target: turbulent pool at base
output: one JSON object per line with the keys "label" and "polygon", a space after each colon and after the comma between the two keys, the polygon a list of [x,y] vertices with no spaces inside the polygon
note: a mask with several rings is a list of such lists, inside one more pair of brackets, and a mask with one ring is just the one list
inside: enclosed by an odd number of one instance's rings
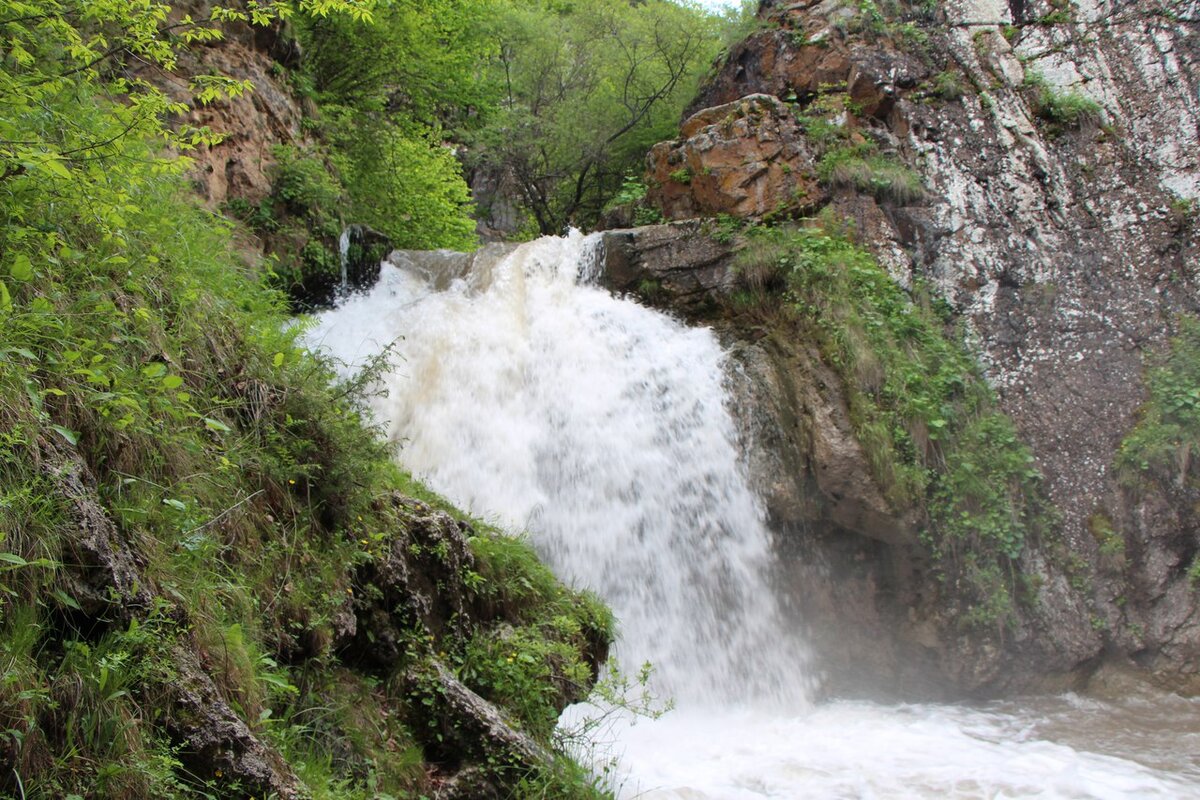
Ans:
{"label": "turbulent pool at base", "polygon": [[723,352],[711,331],[691,328],[593,285],[594,240],[573,233],[470,259],[452,254],[403,254],[384,267],[377,287],[318,317],[307,340],[346,362],[348,371],[395,343],[375,413],[401,447],[404,465],[458,505],[515,531],[525,529],[562,580],[600,593],[620,620],[615,659],[631,672],[647,660],[655,664],[654,688],[677,706],[657,721],[618,722],[599,746],[616,759],[620,796],[681,799],[951,797],[1015,798],[1200,797],[1200,704],[1171,696],[1147,695],[1110,703],[1070,695],[971,707],[929,704],[889,705],[843,701],[813,702],[810,656],[771,589],[772,547],[760,504],[739,465],[732,421],[725,406]]}

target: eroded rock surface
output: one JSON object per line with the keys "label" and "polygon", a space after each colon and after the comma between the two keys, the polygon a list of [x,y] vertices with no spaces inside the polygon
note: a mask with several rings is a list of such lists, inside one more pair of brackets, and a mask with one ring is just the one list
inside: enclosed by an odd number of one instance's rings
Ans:
{"label": "eroded rock surface", "polygon": [[795,215],[816,209],[827,197],[816,178],[812,154],[800,134],[796,119],[785,104],[769,94],[752,94],[720,106],[703,109],[684,121],[678,140],[657,144],[647,157],[649,177],[648,201],[661,209],[666,219],[674,220],[722,214],[755,219],[771,215]]}
{"label": "eroded rock surface", "polygon": [[[1144,357],[1163,350],[1179,315],[1200,311],[1200,249],[1195,216],[1180,212],[1200,194],[1200,44],[1192,23],[1089,3],[1073,5],[1070,19],[1032,25],[1057,10],[1050,2],[1027,3],[1017,21],[1009,4],[996,0],[948,3],[934,20],[912,17],[928,41],[862,19],[858,10],[832,0],[763,3],[764,28],[735,48],[689,112],[693,133],[749,95],[757,108],[775,108],[767,94],[802,116],[831,94],[845,98],[840,119],[851,141],[872,143],[878,152],[918,172],[927,194],[922,204],[903,208],[844,186],[831,191],[827,206],[847,220],[901,286],[931,282],[965,323],[1002,405],[1033,450],[1059,518],[1056,543],[1029,547],[1018,565],[1037,588],[1037,613],[991,636],[959,636],[942,590],[909,545],[905,524],[881,535],[880,510],[845,440],[836,389],[817,371],[795,360],[804,343],[791,343],[790,366],[766,350],[737,358],[765,386],[754,406],[778,417],[783,433],[760,421],[756,435],[771,451],[798,447],[802,455],[774,453],[760,462],[773,514],[805,524],[780,526],[789,545],[807,554],[794,568],[807,573],[809,602],[831,620],[853,620],[881,633],[842,647],[846,661],[873,662],[884,673],[902,660],[933,665],[949,683],[968,691],[1084,677],[1103,658],[1131,658],[1171,687],[1200,690],[1200,612],[1186,570],[1200,547],[1193,497],[1182,489],[1147,483],[1132,491],[1114,476],[1114,456],[1145,398]],[[737,277],[704,259],[693,278],[660,266],[644,272],[665,286],[704,286],[719,292]],[[1057,98],[1076,94],[1098,103],[1099,112],[1064,123],[1046,113],[1035,87],[1040,82]],[[694,175],[661,198],[669,216],[713,213]],[[776,473],[806,461],[806,490],[826,510],[798,513]],[[803,151],[808,132],[787,127],[773,110],[767,138],[779,154]],[[1088,520],[1110,520],[1123,547],[1119,557],[1103,552]],[[704,306],[693,291],[677,291],[646,299],[670,304],[689,314]],[[669,152],[683,165],[683,149],[677,141],[660,146],[650,165],[658,181]],[[747,130],[747,164],[767,158]],[[754,340],[762,333],[735,321],[732,336]],[[778,409],[780,390],[792,407]]]}

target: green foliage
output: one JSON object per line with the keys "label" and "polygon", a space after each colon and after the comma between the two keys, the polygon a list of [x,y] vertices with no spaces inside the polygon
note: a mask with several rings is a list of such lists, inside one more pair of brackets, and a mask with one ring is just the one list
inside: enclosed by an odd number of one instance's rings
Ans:
{"label": "green foliage", "polygon": [[495,0],[487,31],[495,45],[484,67],[498,105],[485,114],[482,126],[468,133],[467,160],[475,168],[511,171],[519,184],[524,203],[543,233],[558,233],[565,224],[591,225],[630,172],[641,172],[643,157],[651,145],[675,135],[679,116],[720,47],[724,20],[692,5],[661,2],[630,3],[625,0]]}
{"label": "green foliage", "polygon": [[817,166],[818,178],[829,186],[849,186],[878,198],[903,205],[916,202],[924,198],[925,191],[919,177],[916,173],[892,159],[877,153],[873,144],[866,143],[858,145],[831,149],[825,152]]}
{"label": "green foliage", "polygon": [[852,423],[885,495],[897,506],[923,508],[929,517],[925,540],[945,570],[958,572],[974,590],[976,613],[993,621],[1009,592],[998,576],[1007,575],[1030,537],[1046,529],[1050,521],[1040,498],[1040,477],[1028,448],[1021,443],[1011,421],[1000,412],[971,352],[945,328],[945,321],[924,287],[918,286],[910,298],[867,252],[829,222],[823,227],[753,229],[738,261],[738,270],[762,270],[785,278],[790,306],[805,335],[818,342],[823,356],[845,379]]}
{"label": "green foliage", "polygon": [[366,112],[394,111],[425,128],[478,124],[470,118],[494,104],[496,94],[478,65],[495,51],[489,23],[500,6],[495,0],[396,0],[381,6],[370,20],[355,20],[344,16],[308,17],[300,22],[300,36],[305,48],[305,70],[321,103]]}
{"label": "green foliage", "polygon": [[[331,365],[305,352],[279,295],[266,289],[233,252],[228,223],[198,206],[180,176],[187,162],[164,154],[205,142],[204,133],[168,131],[164,117],[185,110],[152,88],[121,77],[120,59],[130,57],[171,68],[177,46],[218,37],[216,29],[186,20],[167,31],[168,7],[106,0],[94,3],[0,3],[7,66],[0,78],[0,527],[0,794],[30,798],[82,797],[163,798],[238,796],[245,788],[190,770],[175,732],[188,713],[167,703],[182,649],[203,656],[221,695],[255,733],[281,748],[314,797],[348,798],[414,795],[426,787],[422,759],[401,719],[367,721],[351,712],[384,695],[361,674],[331,679],[333,620],[348,609],[357,568],[380,556],[379,543],[405,522],[377,498],[412,487],[364,419],[364,390],[372,376],[339,385]],[[594,648],[605,645],[612,621],[594,599],[569,594],[539,565],[498,545],[473,587],[499,604],[520,594],[526,610],[511,612],[529,650],[566,661],[567,650],[535,640],[539,631]],[[345,200],[341,183],[318,152],[282,150],[266,205],[231,204],[264,232],[282,236],[299,223],[323,236],[339,228]],[[80,470],[88,497],[137,556],[139,586],[149,605],[96,611],[79,592],[80,499],[64,494],[60,465]],[[264,21],[290,12],[285,3],[215,10],[218,19]],[[319,16],[337,11],[367,20],[368,3],[302,0],[298,10]],[[200,102],[240,87],[207,79],[196,84]],[[318,238],[297,247],[314,261],[328,258]]]}
{"label": "green foliage", "polygon": [[272,151],[277,162],[271,167],[272,197],[291,215],[301,218],[306,224],[325,236],[337,236],[341,232],[345,191],[338,180],[333,176],[327,164],[317,154],[288,146],[276,146]]}
{"label": "green foliage", "polygon": [[1200,321],[1190,317],[1183,317],[1167,351],[1148,360],[1146,382],[1149,398],[1141,408],[1139,422],[1125,437],[1117,454],[1116,465],[1126,483],[1135,486],[1146,479],[1154,479],[1165,485],[1195,485],[1193,461],[1200,452]]}
{"label": "green foliage", "polygon": [[943,71],[934,76],[931,90],[932,94],[946,101],[955,101],[961,98],[965,93],[959,74],[953,71]]}
{"label": "green foliage", "polygon": [[669,177],[674,182],[685,185],[690,184],[692,177],[691,171],[686,166],[670,173]]}
{"label": "green foliage", "polygon": [[395,247],[414,249],[447,248],[470,251],[477,245],[471,213],[470,194],[453,151],[432,138],[432,132],[425,132],[394,119],[390,121],[363,114],[351,108],[325,106],[326,134],[333,151],[332,157],[347,188],[350,215],[355,221],[369,225],[387,236]]}
{"label": "green foliage", "polygon": [[1024,82],[1034,114],[1049,124],[1051,133],[1060,133],[1070,129],[1079,129],[1089,125],[1098,125],[1103,116],[1102,108],[1096,101],[1076,91],[1063,92],[1053,88],[1039,72],[1027,70]]}
{"label": "green foliage", "polygon": [[632,218],[633,224],[639,226],[658,224],[663,221],[662,211],[644,203],[648,189],[644,181],[632,175],[627,175],[619,190],[604,206],[603,213],[607,214],[623,206],[631,207],[633,211]]}

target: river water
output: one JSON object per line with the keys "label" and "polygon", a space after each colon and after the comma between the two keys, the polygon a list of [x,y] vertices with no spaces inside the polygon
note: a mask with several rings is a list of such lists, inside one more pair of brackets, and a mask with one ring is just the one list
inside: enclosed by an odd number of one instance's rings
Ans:
{"label": "river water", "polygon": [[[654,721],[612,714],[586,757],[610,769],[620,796],[690,800],[761,798],[1053,798],[1200,797],[1200,703],[1145,691],[1110,701],[1069,695],[974,706],[815,701],[812,656],[778,607],[771,579],[774,562],[762,507],[738,459],[725,393],[724,354],[711,331],[693,328],[595,286],[595,240],[576,233],[468,258],[447,253],[399,254],[384,265],[378,285],[317,318],[306,339],[344,362],[348,372],[391,345],[391,364],[373,410],[391,438],[400,442],[403,464],[456,504],[513,531],[528,530],[540,552],[564,581],[600,593],[620,620],[614,660],[630,673],[649,660],[656,694],[674,700],[675,708]],[[581,705],[564,714],[564,730],[603,710]]]}

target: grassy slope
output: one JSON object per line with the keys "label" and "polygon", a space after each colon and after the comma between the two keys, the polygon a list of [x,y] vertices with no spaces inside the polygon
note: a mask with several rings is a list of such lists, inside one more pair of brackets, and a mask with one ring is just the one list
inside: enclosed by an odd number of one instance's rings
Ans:
{"label": "grassy slope", "polygon": [[[602,653],[612,621],[597,601],[562,588],[524,545],[481,528],[465,530],[476,556],[459,559],[437,591],[458,592],[480,613],[442,628],[421,617],[382,610],[405,639],[397,657],[383,665],[347,655],[346,615],[358,616],[360,635],[376,610],[372,567],[386,563],[398,542],[433,564],[450,564],[447,552],[422,553],[416,530],[430,514],[387,497],[420,492],[362,421],[359,386],[336,385],[328,366],[299,348],[280,299],[233,257],[227,224],[192,203],[175,162],[165,159],[133,120],[139,109],[108,102],[89,72],[61,80],[27,80],[36,102],[7,104],[2,133],[44,137],[26,152],[5,151],[0,190],[0,621],[0,763],[0,797],[240,797],[256,793],[248,778],[223,767],[233,756],[195,752],[201,714],[182,703],[191,681],[211,682],[211,702],[225,705],[291,789],[316,797],[420,796],[445,772],[474,760],[520,794],[563,783],[565,772],[497,761],[434,728],[419,707],[436,703],[404,677],[440,662],[506,711],[512,724],[547,744],[564,682],[591,683],[591,661]],[[550,793],[586,792],[586,778],[571,781]],[[72,136],[93,144],[76,152]],[[457,724],[443,712],[438,725]]]}

